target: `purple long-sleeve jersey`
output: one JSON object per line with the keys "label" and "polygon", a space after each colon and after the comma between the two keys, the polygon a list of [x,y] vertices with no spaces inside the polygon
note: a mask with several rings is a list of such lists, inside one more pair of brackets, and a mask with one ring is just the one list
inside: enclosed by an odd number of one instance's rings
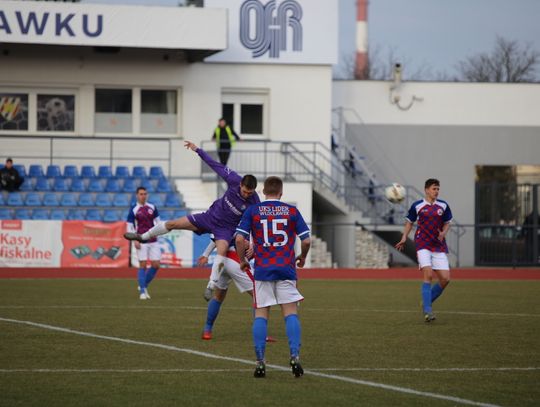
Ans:
{"label": "purple long-sleeve jersey", "polygon": [[196,151],[203,161],[207,164],[227,183],[228,187],[223,196],[215,201],[206,212],[216,223],[225,226],[230,226],[235,230],[245,210],[251,205],[261,202],[256,192],[246,199],[241,196],[240,191],[240,186],[242,177],[228,167],[216,161],[200,147]]}

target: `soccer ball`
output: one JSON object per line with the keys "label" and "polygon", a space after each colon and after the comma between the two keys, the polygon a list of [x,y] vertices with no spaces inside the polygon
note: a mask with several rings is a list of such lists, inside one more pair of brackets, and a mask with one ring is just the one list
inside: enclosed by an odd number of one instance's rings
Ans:
{"label": "soccer ball", "polygon": [[404,200],[406,196],[406,192],[405,188],[401,185],[397,183],[393,183],[393,184],[385,188],[385,195],[388,201],[392,203],[399,203],[403,201]]}

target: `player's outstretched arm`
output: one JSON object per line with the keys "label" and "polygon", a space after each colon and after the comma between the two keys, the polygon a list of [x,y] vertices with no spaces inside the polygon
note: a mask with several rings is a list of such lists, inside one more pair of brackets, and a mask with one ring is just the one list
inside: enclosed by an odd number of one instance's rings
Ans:
{"label": "player's outstretched arm", "polygon": [[397,243],[396,242],[395,248],[400,251],[402,251],[404,247],[407,240],[409,234],[412,229],[413,224],[411,222],[407,221],[406,220],[404,227],[401,240]]}
{"label": "player's outstretched arm", "polygon": [[297,267],[302,268],[304,267],[307,256],[308,253],[311,245],[311,238],[307,238],[301,241],[301,253],[296,259],[296,263]]}
{"label": "player's outstretched arm", "polygon": [[229,184],[234,181],[236,182],[240,182],[241,178],[236,172],[232,170],[228,167],[215,160],[206,152],[193,143],[189,141],[185,141],[184,144],[185,148],[190,149],[196,152],[207,165],[211,167],[213,171],[225,181]]}

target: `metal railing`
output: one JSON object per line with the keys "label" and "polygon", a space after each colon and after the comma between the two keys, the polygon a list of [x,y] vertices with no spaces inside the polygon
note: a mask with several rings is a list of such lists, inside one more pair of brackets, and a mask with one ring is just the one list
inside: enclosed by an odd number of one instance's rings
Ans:
{"label": "metal railing", "polygon": [[95,137],[71,136],[20,136],[0,135],[0,142],[2,146],[2,155],[13,158],[15,162],[22,160],[30,162],[38,160],[51,164],[63,164],[76,162],[80,165],[87,163],[92,166],[96,162],[108,163],[112,168],[117,165],[122,165],[128,162],[136,162],[140,165],[161,165],[167,175],[171,176],[172,142],[170,138],[157,138]]}

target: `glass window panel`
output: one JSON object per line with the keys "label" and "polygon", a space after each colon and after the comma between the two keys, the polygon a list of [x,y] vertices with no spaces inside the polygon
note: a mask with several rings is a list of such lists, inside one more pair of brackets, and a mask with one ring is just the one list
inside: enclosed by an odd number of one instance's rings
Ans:
{"label": "glass window panel", "polygon": [[65,95],[37,94],[37,131],[75,131],[75,95]]}
{"label": "glass window panel", "polygon": [[28,94],[8,93],[0,92],[0,130],[18,130],[23,131],[28,130]]}
{"label": "glass window panel", "polygon": [[234,104],[224,103],[222,105],[222,119],[223,117],[231,128],[234,128]]}
{"label": "glass window panel", "polygon": [[132,113],[132,89],[96,89],[95,100],[95,109],[96,113]]}
{"label": "glass window panel", "polygon": [[177,114],[177,92],[174,90],[141,90],[141,112],[144,113]]}
{"label": "glass window panel", "polygon": [[241,104],[241,134],[263,134],[263,105],[259,104]]}

